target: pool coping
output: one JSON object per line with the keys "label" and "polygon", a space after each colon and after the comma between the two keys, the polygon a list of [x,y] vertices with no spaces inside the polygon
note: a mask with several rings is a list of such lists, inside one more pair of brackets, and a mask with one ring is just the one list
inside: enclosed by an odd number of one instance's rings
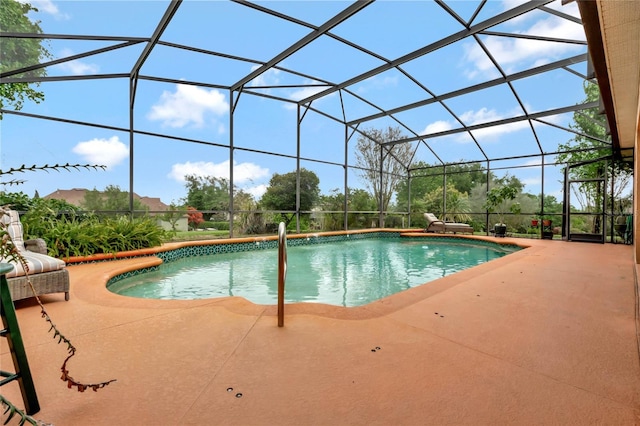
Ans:
{"label": "pool coping", "polygon": [[[262,310],[264,315],[277,315],[277,305],[256,304],[240,296],[184,300],[145,299],[115,294],[108,290],[107,286],[114,278],[149,268],[156,268],[163,263],[162,254],[168,252],[188,247],[251,243],[277,240],[277,236],[252,237],[168,243],[158,247],[105,255],[98,255],[65,259],[70,267],[89,266],[104,263],[99,283],[87,287],[74,285],[72,291],[85,300],[103,305],[157,308],[166,308],[215,304],[238,314],[255,315],[257,310]],[[472,276],[485,273],[519,259],[527,252],[531,255],[532,244],[510,238],[501,238],[469,235],[424,233],[421,229],[390,229],[378,228],[365,230],[294,234],[287,236],[288,240],[304,239],[319,236],[338,236],[379,233],[399,234],[401,238],[444,239],[469,240],[501,245],[509,245],[530,249],[512,252],[508,255],[403,291],[364,305],[355,307],[347,307],[311,302],[285,303],[285,315],[301,315],[305,314],[338,319],[366,319],[384,316],[414,304],[466,281]],[[90,288],[91,292],[84,292]]]}

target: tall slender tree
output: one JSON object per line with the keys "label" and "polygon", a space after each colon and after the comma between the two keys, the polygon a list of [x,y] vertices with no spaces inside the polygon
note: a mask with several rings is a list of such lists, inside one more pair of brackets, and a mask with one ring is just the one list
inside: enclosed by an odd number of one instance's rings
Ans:
{"label": "tall slender tree", "polygon": [[371,128],[363,131],[358,138],[356,146],[356,165],[359,169],[359,174],[369,191],[373,194],[379,209],[383,212],[387,211],[394,192],[399,182],[406,177],[413,151],[411,143],[401,143],[384,147],[385,143],[400,140],[405,137],[399,127],[389,127],[384,130]]}

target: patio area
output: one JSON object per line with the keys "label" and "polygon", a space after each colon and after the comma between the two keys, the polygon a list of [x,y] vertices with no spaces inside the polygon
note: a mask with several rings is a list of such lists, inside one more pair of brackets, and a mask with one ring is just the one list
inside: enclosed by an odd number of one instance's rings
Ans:
{"label": "patio area", "polygon": [[[66,354],[64,345],[57,345],[32,300],[15,303],[41,407],[35,418],[58,425],[163,425],[218,424],[230,425],[421,424],[639,424],[640,370],[636,324],[637,300],[632,246],[539,240],[513,240],[530,248],[359,308],[343,308],[312,304],[286,305],[285,326],[278,329],[275,306],[258,306],[239,298],[180,301],[139,300],[110,294],[104,287],[106,280],[117,272],[155,261],[153,257],[71,266],[71,299],[65,303],[63,295],[49,295],[42,298],[54,322],[79,350],[67,367],[77,381],[94,383],[114,378],[118,381],[95,393],[67,390],[58,370]],[[2,393],[12,401],[22,405],[16,382],[3,387]],[[0,360],[5,368],[12,365],[6,342],[2,339]]]}

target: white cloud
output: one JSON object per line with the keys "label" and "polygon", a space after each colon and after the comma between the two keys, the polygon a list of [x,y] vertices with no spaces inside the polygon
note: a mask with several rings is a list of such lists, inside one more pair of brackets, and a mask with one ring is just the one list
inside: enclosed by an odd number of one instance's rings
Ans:
{"label": "white cloud", "polygon": [[[584,50],[584,46],[566,43],[557,43],[519,38],[497,37],[487,37],[483,40],[485,45],[506,73],[512,73],[515,67],[525,62],[530,65],[541,65],[557,59],[568,52]],[[524,14],[519,19],[511,20],[509,24],[518,24],[523,29],[515,30],[514,33],[526,35],[543,36],[549,35],[558,38],[585,40],[583,26],[551,14],[546,17],[527,24],[533,17],[541,15]],[[479,45],[473,42],[463,44],[465,61],[471,64],[472,68],[465,71],[470,80],[481,74],[488,79],[497,76],[497,71],[490,60]],[[521,3],[521,1],[504,1],[505,6],[510,9]],[[561,8],[563,13],[575,14],[575,10],[571,8],[566,10]]]}
{"label": "white cloud", "polygon": [[[488,142],[497,140],[502,136],[509,133],[513,133],[529,127],[529,123],[525,120],[473,130],[472,133],[479,142]],[[522,115],[522,111],[509,114],[501,114],[494,110],[490,110],[486,108],[482,108],[477,111],[468,111],[459,116],[465,125],[470,126],[485,123],[519,115]],[[470,139],[467,133],[460,137],[460,141],[469,141]]]}
{"label": "white cloud", "polygon": [[446,131],[452,129],[453,127],[451,123],[445,120],[439,120],[434,122],[427,125],[421,134],[426,135]]}
{"label": "white cloud", "polygon": [[68,15],[63,13],[58,9],[57,5],[50,0],[17,0],[21,3],[28,3],[30,4],[41,12],[47,13],[53,16],[57,19],[69,19]]}
{"label": "white cloud", "polygon": [[[572,115],[567,114],[563,115],[561,114],[557,114],[555,115],[551,115],[540,118],[546,122],[561,125],[564,123],[572,121],[573,119]],[[529,112],[533,111],[530,109],[528,109]]]}
{"label": "white cloud", "polygon": [[357,89],[358,94],[364,94],[373,90],[377,90],[395,87],[397,87],[399,79],[398,75],[388,75],[384,76],[375,76],[365,79],[362,83]]}
{"label": "white cloud", "polygon": [[73,153],[77,154],[90,164],[104,165],[109,169],[121,163],[129,154],[129,150],[127,146],[119,140],[118,136],[114,136],[108,139],[94,139],[78,143],[72,150]]}
{"label": "white cloud", "polygon": [[520,121],[518,122],[512,123],[495,126],[474,130],[473,129],[472,133],[476,138],[480,142],[490,142],[498,140],[502,136],[510,133],[514,133],[523,129],[528,128],[528,122],[524,121]]}
{"label": "white cloud", "polygon": [[[479,142],[489,142],[494,141],[503,135],[516,132],[529,127],[528,122],[524,120],[516,122],[473,130],[472,133]],[[505,118],[522,115],[522,112],[518,110],[508,114],[504,114],[492,109],[484,108],[477,110],[470,110],[463,113],[459,117],[466,126],[472,126],[484,123],[501,120]],[[455,128],[451,122],[444,120],[441,120],[428,124],[421,134],[424,135],[445,131]],[[462,132],[451,136],[458,142],[463,143],[467,143],[473,141],[467,132]]]}
{"label": "white cloud", "polygon": [[542,160],[539,158],[535,158],[530,160],[524,162],[524,163],[521,165],[525,167],[530,166],[541,166],[542,164]]}
{"label": "white cloud", "polygon": [[497,111],[486,108],[481,108],[480,110],[474,111],[473,110],[467,111],[460,115],[460,119],[468,126],[499,120],[503,118]]}
{"label": "white cloud", "polygon": [[[294,91],[289,94],[289,98],[295,101],[298,101],[326,90],[329,86],[323,85],[322,86],[304,87]],[[320,82],[313,80],[305,80],[303,84],[307,85],[311,85],[320,84]]]}
{"label": "white cloud", "polygon": [[[329,86],[323,85],[319,86],[307,87],[301,87],[300,89],[292,91],[289,95],[288,98],[294,101],[298,101],[326,90]],[[296,109],[296,105],[292,103],[285,103],[283,108],[291,110]],[[314,80],[306,80],[302,83],[305,85],[323,84],[319,82]],[[329,97],[335,96],[336,92],[334,92],[330,94],[327,96]],[[319,100],[314,101],[318,102]]]}
{"label": "white cloud", "polygon": [[[281,82],[279,76],[281,72],[277,69],[271,68],[264,72],[252,80],[249,84],[251,87],[266,86],[272,86],[277,85]],[[251,73],[262,66],[260,65],[255,65],[251,67]],[[268,92],[268,88],[264,90]]]}
{"label": "white cloud", "polygon": [[[74,60],[59,64],[54,67],[55,68],[65,71],[74,75],[83,75],[94,74],[99,71],[99,66],[95,64],[87,63],[80,60]],[[74,52],[69,49],[64,49],[60,52],[59,57],[62,58],[74,55]]]}
{"label": "white cloud", "polygon": [[540,186],[542,181],[541,178],[527,178],[525,179],[521,179],[521,182],[526,186]]}
{"label": "white cloud", "polygon": [[[206,162],[202,161],[181,163],[174,164],[168,176],[169,177],[179,182],[184,182],[185,175],[193,175],[201,177],[213,176],[219,178],[229,179],[229,169],[230,163],[228,159],[220,163]],[[252,182],[269,176],[269,170],[252,163],[239,163],[234,162],[234,184],[239,185]]]}
{"label": "white cloud", "polygon": [[154,121],[162,121],[162,125],[177,128],[181,128],[190,124],[196,127],[204,127],[207,116],[212,116],[211,120],[215,122],[215,118],[222,116],[228,112],[229,106],[224,94],[215,89],[209,90],[203,89],[195,86],[182,84],[176,84],[176,92],[163,91],[159,101],[152,106],[151,110],[147,115],[148,119]]}
{"label": "white cloud", "polygon": [[264,194],[266,191],[268,186],[265,184],[245,188],[244,191],[250,194],[257,200],[261,198]]}

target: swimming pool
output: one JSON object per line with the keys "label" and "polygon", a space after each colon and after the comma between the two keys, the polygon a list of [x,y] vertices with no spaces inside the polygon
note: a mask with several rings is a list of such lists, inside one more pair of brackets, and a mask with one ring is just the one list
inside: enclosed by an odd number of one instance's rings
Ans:
{"label": "swimming pool", "polygon": [[[341,306],[359,306],[500,257],[519,248],[464,240],[393,238],[366,238],[347,241],[289,246],[285,298],[285,302],[315,302]],[[191,299],[240,296],[258,304],[275,304],[277,300],[277,249],[239,251],[184,258],[165,263],[151,271],[118,280],[108,285],[109,290],[117,294],[143,298],[166,299]]]}

